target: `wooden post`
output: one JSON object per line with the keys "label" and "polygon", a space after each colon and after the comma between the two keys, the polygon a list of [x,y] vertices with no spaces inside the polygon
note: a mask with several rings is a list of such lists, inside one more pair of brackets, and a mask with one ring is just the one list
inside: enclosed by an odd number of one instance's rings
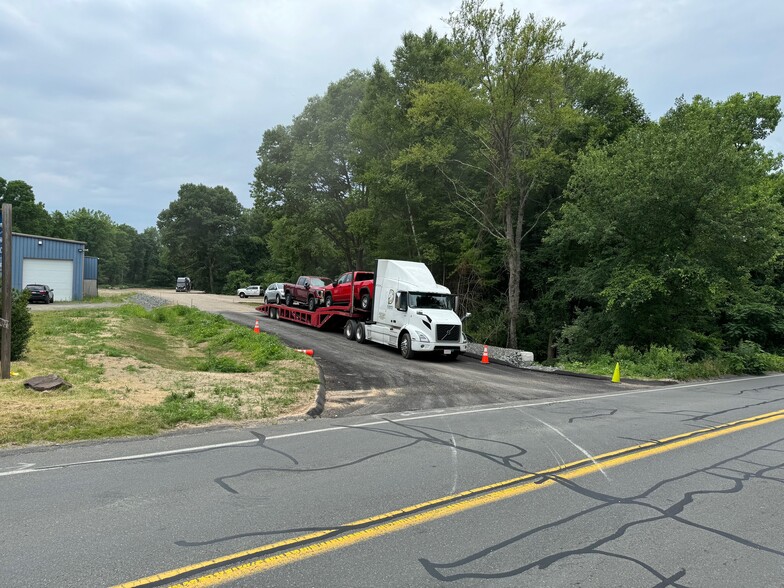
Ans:
{"label": "wooden post", "polygon": [[0,349],[0,378],[5,379],[10,378],[11,336],[12,284],[11,258],[12,248],[12,205],[8,203],[2,203],[2,210],[2,317],[0,321],[0,342],[2,349]]}

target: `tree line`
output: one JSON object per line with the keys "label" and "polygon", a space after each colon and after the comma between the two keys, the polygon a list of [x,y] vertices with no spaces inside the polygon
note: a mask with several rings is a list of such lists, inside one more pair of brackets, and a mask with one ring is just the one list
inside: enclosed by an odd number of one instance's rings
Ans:
{"label": "tree line", "polygon": [[185,184],[154,227],[138,235],[130,226],[116,225],[103,213],[85,210],[47,215],[41,206],[20,197],[18,183],[4,183],[5,192],[33,209],[42,234],[84,239],[102,260],[99,278],[106,282],[170,286],[174,274],[191,275],[200,289],[228,293],[241,284],[295,279],[298,274],[336,275],[348,269],[372,269],[378,257],[422,261],[460,298],[462,309],[472,313],[466,329],[477,340],[535,351],[536,357],[584,357],[624,347],[645,350],[652,345],[669,346],[692,358],[703,358],[748,342],[776,351],[784,342],[782,242],[784,185],[781,155],[768,152],[762,144],[781,119],[780,97],[750,93],[716,101],[700,96],[679,100],[657,121],[650,120],[625,79],[600,66],[597,53],[562,37],[563,23],[487,6],[482,0],[466,0],[448,19],[450,35],[404,33],[389,66],[377,61],[369,71],[354,70],[311,99],[291,122],[264,131],[251,186],[253,206],[245,209],[227,188]]}

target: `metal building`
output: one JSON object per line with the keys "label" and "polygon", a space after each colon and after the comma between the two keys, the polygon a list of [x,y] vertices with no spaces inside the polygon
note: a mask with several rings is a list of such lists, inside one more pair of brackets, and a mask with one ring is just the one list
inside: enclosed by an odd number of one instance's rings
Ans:
{"label": "metal building", "polygon": [[98,257],[86,256],[85,255],[84,260],[83,297],[94,297],[98,296],[98,288],[97,284],[98,272]]}
{"label": "metal building", "polygon": [[[53,288],[55,301],[81,300],[84,294],[85,242],[16,233],[12,233],[12,288],[20,290],[28,284],[45,284]],[[94,258],[95,278],[97,281],[97,258]]]}

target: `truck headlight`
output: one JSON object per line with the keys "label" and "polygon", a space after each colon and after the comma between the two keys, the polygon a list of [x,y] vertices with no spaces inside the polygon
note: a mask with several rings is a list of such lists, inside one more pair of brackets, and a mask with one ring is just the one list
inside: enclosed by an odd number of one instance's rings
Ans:
{"label": "truck headlight", "polygon": [[429,339],[427,335],[421,331],[417,330],[415,331],[418,337],[420,342],[429,342]]}

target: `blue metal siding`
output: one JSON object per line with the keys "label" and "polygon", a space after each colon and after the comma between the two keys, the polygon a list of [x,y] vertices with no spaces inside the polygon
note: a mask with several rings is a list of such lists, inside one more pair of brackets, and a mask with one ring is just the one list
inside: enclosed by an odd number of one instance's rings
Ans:
{"label": "blue metal siding", "polygon": [[85,256],[84,259],[85,266],[84,269],[84,280],[97,280],[98,274],[98,257],[93,257]]}
{"label": "blue metal siding", "polygon": [[[81,300],[83,296],[83,289],[84,253],[85,243],[51,239],[44,237],[16,234],[12,234],[12,287],[19,290],[23,289],[23,259],[73,260],[73,291],[72,296],[74,300]],[[97,257],[96,262],[96,272],[97,270]]]}

